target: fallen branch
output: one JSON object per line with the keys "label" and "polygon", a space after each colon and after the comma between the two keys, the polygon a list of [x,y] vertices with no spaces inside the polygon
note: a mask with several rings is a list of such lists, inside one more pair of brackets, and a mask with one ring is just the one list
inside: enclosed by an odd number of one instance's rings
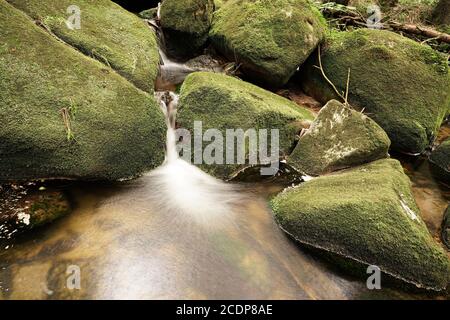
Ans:
{"label": "fallen branch", "polygon": [[345,97],[338,91],[336,87],[333,83],[327,76],[323,68],[322,62],[321,59],[321,48],[319,44],[318,49],[318,58],[319,66],[314,66],[320,70],[323,77],[330,85],[334,90],[337,95],[346,103],[346,97]]}
{"label": "fallen branch", "polygon": [[[383,28],[414,35],[419,35],[428,38],[426,41],[435,40],[439,42],[450,43],[450,34],[444,33],[436,30],[430,27],[427,27],[410,24],[404,24],[394,21],[383,21]],[[336,7],[327,6],[320,8],[323,14],[328,17],[334,18],[346,25],[367,26],[366,18],[350,7],[342,6]]]}
{"label": "fallen branch", "polygon": [[387,25],[395,30],[400,31],[407,33],[419,35],[429,38],[428,40],[436,40],[440,42],[450,43],[450,34],[443,33],[435,30],[431,28],[409,24],[403,24],[395,22],[391,22]]}
{"label": "fallen branch", "polygon": [[63,107],[60,111],[62,115],[63,120],[67,135],[67,139],[69,142],[74,139],[74,135],[71,127],[70,112],[69,108]]}

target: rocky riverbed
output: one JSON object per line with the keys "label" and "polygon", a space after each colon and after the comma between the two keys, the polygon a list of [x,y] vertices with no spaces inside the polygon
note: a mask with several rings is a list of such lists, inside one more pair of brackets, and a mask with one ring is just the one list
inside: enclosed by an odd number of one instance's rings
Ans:
{"label": "rocky riverbed", "polygon": [[[142,12],[131,12],[111,1],[78,1],[79,13],[70,1],[0,0],[0,241],[0,299],[30,298],[47,299],[107,298],[372,299],[384,298],[447,299],[450,274],[449,231],[450,175],[450,77],[448,58],[438,37],[425,42],[384,29],[334,27],[322,14],[324,5],[306,0],[247,1],[167,0]],[[276,130],[279,143],[269,163],[275,172],[261,176],[261,163],[254,165],[251,144],[232,150],[215,148],[218,138],[203,138],[198,146],[217,159],[245,159],[241,162],[207,161],[196,163],[196,155],[179,158],[175,149],[177,128],[193,137],[199,121],[203,130],[224,134],[228,130]],[[368,265],[381,271],[382,289],[372,291],[366,284]],[[81,277],[74,289],[68,288],[68,270],[78,270]],[[79,29],[68,20],[69,10],[81,24]]]}

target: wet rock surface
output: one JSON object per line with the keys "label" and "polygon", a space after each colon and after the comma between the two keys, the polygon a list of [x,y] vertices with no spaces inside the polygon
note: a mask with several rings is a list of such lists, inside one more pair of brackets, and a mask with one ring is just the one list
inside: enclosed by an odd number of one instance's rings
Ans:
{"label": "wet rock surface", "polygon": [[206,43],[214,9],[214,4],[213,0],[166,0],[161,3],[160,17],[160,21],[164,34],[166,44],[166,48],[169,54],[176,57],[186,58],[194,56],[199,53]]}
{"label": "wet rock surface", "polygon": [[450,261],[447,255],[431,236],[421,216],[412,194],[410,181],[397,160],[384,159],[336,174],[320,177],[286,190],[274,198],[271,203],[276,219],[284,231],[299,241],[317,248],[322,249],[365,264],[378,266],[382,271],[418,286],[436,290],[444,290],[448,284],[450,271]]}
{"label": "wet rock surface", "polygon": [[29,182],[25,184],[8,184],[0,185],[0,240],[7,240],[12,238],[23,232],[52,222],[62,216],[66,215],[70,210],[70,206],[67,198],[63,192],[51,187],[50,188],[44,187],[42,183]]}
{"label": "wet rock surface", "polygon": [[[163,0],[162,7],[136,13],[157,6],[157,1],[120,3],[136,15],[106,0],[76,2],[81,10],[81,30],[67,27],[69,1],[0,0],[0,180],[14,181],[0,185],[0,299],[379,299],[449,299],[448,292],[438,291],[448,286],[450,254],[440,248],[448,243],[450,191],[446,179],[448,125],[437,133],[441,120],[450,111],[448,71],[444,58],[427,46],[437,39],[419,44],[388,32],[362,30],[337,34],[327,29],[323,17],[304,0],[246,1]],[[198,166],[211,175],[234,183],[219,181],[177,157],[171,129],[184,128],[194,134],[194,121],[202,121],[201,133],[217,129],[226,143],[226,130],[280,130],[280,152],[275,155],[276,175],[262,176],[260,165],[249,165],[250,147],[241,141],[233,146],[234,164],[206,163],[204,159]],[[368,263],[382,268],[382,290],[369,290],[364,280]],[[73,266],[81,271],[81,289],[67,289],[67,276]],[[203,136],[201,151],[212,156],[217,137]],[[389,140],[381,125],[393,140],[392,157],[400,159],[410,182],[397,161],[386,158]],[[315,50],[325,34],[327,38],[322,47],[323,74]],[[343,101],[348,86],[350,109],[334,100],[322,108],[332,97]],[[100,183],[90,180],[123,180],[144,174],[133,181]],[[357,11],[366,14],[368,1],[359,1]],[[427,160],[428,146],[433,142],[438,146]],[[324,77],[328,75],[337,86],[338,95]],[[158,106],[153,96],[154,85],[161,102]],[[54,177],[88,181],[54,181]],[[276,90],[277,95],[251,83]],[[178,55],[183,59],[168,57],[167,53]],[[401,285],[391,286],[391,277]],[[175,118],[178,97],[181,105]],[[243,154],[243,164],[236,161]]]}
{"label": "wet rock surface", "polygon": [[443,221],[441,227],[441,238],[443,242],[446,246],[449,251],[450,249],[450,205],[445,212],[444,215]]}
{"label": "wet rock surface", "polygon": [[450,137],[448,139],[442,142],[430,155],[429,159],[433,173],[437,179],[449,185],[450,185]]}

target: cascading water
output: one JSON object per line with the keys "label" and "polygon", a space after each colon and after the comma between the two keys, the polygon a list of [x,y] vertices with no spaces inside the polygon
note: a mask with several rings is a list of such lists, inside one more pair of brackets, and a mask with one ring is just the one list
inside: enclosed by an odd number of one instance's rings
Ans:
{"label": "cascading water", "polygon": [[225,221],[230,219],[230,215],[236,211],[236,206],[243,198],[237,187],[214,178],[179,157],[176,147],[175,134],[175,120],[178,100],[178,96],[172,92],[157,92],[156,96],[160,103],[162,109],[166,116],[167,130],[166,155],[165,161],[162,166],[153,171],[148,174],[155,189],[160,191],[150,200],[160,209],[166,211],[173,211],[179,214],[189,215],[191,218],[200,223],[206,223],[212,227],[216,225],[223,225]]}

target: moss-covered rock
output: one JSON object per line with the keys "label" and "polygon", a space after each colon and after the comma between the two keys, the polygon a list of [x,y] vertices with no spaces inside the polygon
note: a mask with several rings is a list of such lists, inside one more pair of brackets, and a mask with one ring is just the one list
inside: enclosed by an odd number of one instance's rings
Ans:
{"label": "moss-covered rock", "polygon": [[212,26],[210,32],[210,37],[216,48],[231,59],[236,59],[241,65],[244,72],[256,82],[274,86],[280,86],[286,83],[296,70],[306,59],[323,38],[325,30],[325,22],[319,11],[306,0],[247,1],[241,0],[230,0],[225,3],[215,12]]}
{"label": "moss-covered rock", "polygon": [[411,185],[398,160],[383,159],[341,173],[319,177],[286,190],[274,198],[271,203],[277,221],[285,231],[299,241],[363,263],[367,265],[376,265],[384,272],[420,287],[437,290],[443,290],[448,284],[450,272],[450,262],[446,254],[429,233],[422,219],[411,192]]}
{"label": "moss-covered rock", "polygon": [[335,100],[331,100],[322,108],[312,125],[300,139],[293,152],[288,158],[288,164],[303,173],[310,175],[318,175],[339,169],[361,164],[385,157],[387,157],[390,141],[385,131],[372,120],[362,113],[352,110]]}
{"label": "moss-covered rock", "polygon": [[[59,38],[86,54],[111,67],[141,89],[153,93],[154,85],[158,72],[159,62],[159,56],[156,35],[139,17],[123,9],[118,5],[110,1],[104,0],[93,1],[87,0],[79,0],[75,2],[71,0],[8,0],[12,5],[28,14],[33,19],[37,21]],[[74,4],[81,10],[80,17],[80,29],[71,29],[66,24],[67,19],[74,13],[67,9]]]}
{"label": "moss-covered rock", "polygon": [[[193,132],[194,126],[194,121],[202,121],[202,128],[204,133],[207,129],[218,129],[224,138],[225,146],[226,129],[242,129],[244,132],[249,129],[254,129],[258,135],[260,129],[267,129],[269,137],[271,129],[279,129],[279,137],[280,157],[284,157],[291,152],[297,134],[304,124],[304,120],[312,120],[313,116],[309,111],[282,97],[251,84],[235,78],[221,74],[206,72],[196,72],[189,75],[181,87],[177,120],[180,126]],[[217,177],[225,179],[230,178],[237,171],[246,166],[241,164],[203,164],[201,168]],[[247,143],[241,148],[245,148],[245,160],[249,155],[249,144]],[[226,155],[224,150],[223,157],[225,163]]]}
{"label": "moss-covered rock", "polygon": [[[376,121],[388,134],[392,142],[392,149],[409,153],[422,153],[437,132],[448,109],[450,102],[450,78],[446,58],[426,45],[422,45],[409,39],[388,31],[365,29],[360,29],[352,32],[333,32],[327,39],[322,49],[322,62],[324,71],[328,77],[336,86],[339,92],[345,92],[349,68],[351,72],[349,91],[349,103],[356,108],[364,108],[366,113]],[[336,93],[315,66],[319,66],[318,55],[314,54],[308,59],[304,73],[304,90],[322,102],[337,98]]]}
{"label": "moss-covered rock", "polygon": [[165,134],[166,130],[164,116],[152,96],[138,89],[125,79],[99,62],[88,57],[59,41],[37,26],[24,14],[4,1],[0,0],[0,86],[0,180],[22,180],[55,177],[90,179],[118,179],[130,177],[159,165],[164,157]]}
{"label": "moss-covered rock", "polygon": [[440,180],[450,185],[450,137],[448,139],[441,143],[430,155],[429,159],[431,166],[431,170],[435,177]]}
{"label": "moss-covered rock", "polygon": [[198,53],[205,44],[208,38],[208,32],[211,24],[212,16],[214,9],[214,4],[213,0],[164,0],[161,6],[160,17],[160,22],[164,33],[166,48],[170,55],[184,58],[193,56]]}

